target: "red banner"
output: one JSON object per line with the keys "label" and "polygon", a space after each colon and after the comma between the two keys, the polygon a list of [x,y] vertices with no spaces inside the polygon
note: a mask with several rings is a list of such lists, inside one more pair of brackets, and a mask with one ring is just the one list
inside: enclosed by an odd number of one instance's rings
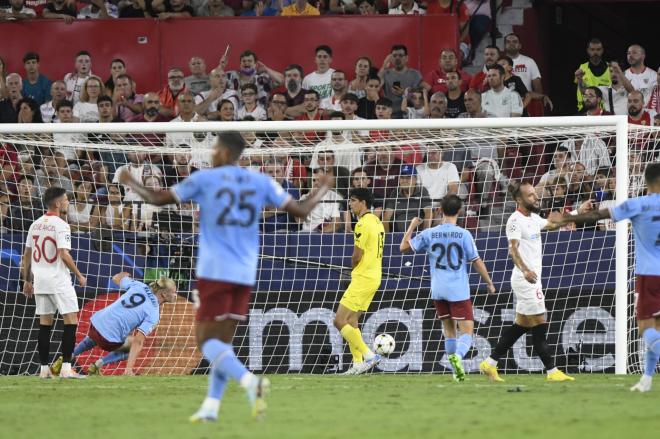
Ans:
{"label": "red banner", "polygon": [[74,68],[74,57],[79,50],[88,50],[92,55],[92,72],[104,79],[109,78],[110,62],[113,58],[122,58],[126,63],[128,72],[136,81],[140,92],[159,89],[166,81],[167,68],[180,65],[188,75],[187,62],[193,54],[205,58],[209,70],[217,64],[227,45],[231,45],[229,69],[237,69],[241,51],[252,49],[266,65],[281,72],[286,65],[293,63],[302,65],[306,73],[314,70],[314,47],[323,44],[331,46],[334,52],[332,68],[345,70],[352,79],[356,58],[367,55],[379,67],[393,44],[405,44],[409,51],[409,66],[420,70],[423,75],[437,67],[440,50],[445,47],[457,47],[457,18],[452,15],[429,16],[282,17],[200,18],[161,21],[145,19],[97,20],[78,21],[68,26],[59,20],[43,20],[0,24],[0,41],[4,42],[1,56],[6,63],[8,72],[17,72],[24,76],[22,57],[26,51],[35,51],[41,55],[41,72],[52,79],[60,79]]}

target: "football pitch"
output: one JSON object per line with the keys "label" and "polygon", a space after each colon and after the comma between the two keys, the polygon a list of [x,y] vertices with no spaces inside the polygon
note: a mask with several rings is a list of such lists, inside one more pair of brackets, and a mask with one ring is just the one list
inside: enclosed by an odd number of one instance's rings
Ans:
{"label": "football pitch", "polygon": [[660,426],[660,384],[647,394],[630,393],[629,388],[640,376],[578,375],[573,383],[546,383],[543,375],[505,376],[507,383],[491,384],[482,376],[469,374],[468,381],[457,385],[446,375],[374,375],[355,377],[299,375],[270,375],[272,383],[267,417],[261,424],[251,421],[246,396],[234,382],[230,385],[223,400],[218,423],[190,424],[187,419],[197,408],[205,393],[207,376],[147,377],[93,377],[79,381],[58,379],[43,381],[35,377],[0,377],[0,438],[70,437],[83,438],[349,438],[498,438],[588,438],[655,437]]}

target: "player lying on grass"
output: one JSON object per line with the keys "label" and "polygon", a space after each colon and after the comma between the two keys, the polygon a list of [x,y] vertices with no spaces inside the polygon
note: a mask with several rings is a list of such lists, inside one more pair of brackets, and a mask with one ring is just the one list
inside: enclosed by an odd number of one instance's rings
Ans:
{"label": "player lying on grass", "polygon": [[[97,346],[111,353],[89,366],[88,375],[99,374],[101,367],[108,364],[128,359],[124,375],[134,375],[134,367],[147,335],[155,328],[159,321],[161,304],[176,301],[176,284],[170,278],[162,278],[147,285],[142,282],[132,279],[128,273],[121,272],[113,275],[113,281],[126,291],[115,302],[94,314],[91,318],[88,336],[76,346],[73,352],[73,358]],[[53,372],[57,374],[62,363],[62,356],[52,365]],[[136,330],[135,336],[129,335]]]}
{"label": "player lying on grass", "polygon": [[[438,317],[442,322],[445,339],[445,347],[455,380],[461,383],[465,378],[462,360],[470,349],[473,341],[474,321],[469,282],[468,263],[472,264],[485,282],[489,293],[495,293],[495,288],[484,263],[479,256],[474,240],[470,232],[456,225],[462,206],[462,200],[457,195],[446,195],[441,202],[441,210],[444,216],[440,225],[423,231],[412,238],[413,234],[417,227],[423,224],[423,220],[417,217],[412,220],[400,244],[402,254],[411,251],[428,253],[431,273],[431,294]],[[461,334],[457,340],[457,327]]]}
{"label": "player lying on grass", "polygon": [[610,218],[616,222],[631,219],[635,244],[635,265],[637,299],[636,304],[636,315],[638,330],[646,346],[644,372],[639,382],[630,389],[631,391],[646,392],[651,390],[653,376],[660,358],[660,163],[647,164],[644,174],[647,190],[647,195],[626,200],[615,207],[576,215],[551,214],[550,219],[560,224],[571,223],[582,224],[593,223]]}

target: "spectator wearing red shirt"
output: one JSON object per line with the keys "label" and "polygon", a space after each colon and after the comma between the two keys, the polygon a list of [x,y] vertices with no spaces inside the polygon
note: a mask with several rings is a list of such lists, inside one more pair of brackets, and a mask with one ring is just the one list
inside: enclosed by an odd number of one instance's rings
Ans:
{"label": "spectator wearing red shirt", "polygon": [[160,100],[161,107],[160,108],[160,114],[169,119],[176,117],[178,111],[176,107],[178,95],[187,90],[185,86],[183,69],[178,68],[173,68],[168,71],[168,84],[157,93]]}
{"label": "spectator wearing red shirt", "polygon": [[[303,101],[304,113],[294,119],[303,121],[308,120],[323,120],[323,112],[319,108],[320,101],[318,92],[314,90],[305,90],[304,92]],[[302,133],[303,135],[304,141],[309,142],[317,143],[322,140],[319,132],[311,131]]]}
{"label": "spectator wearing red shirt", "polygon": [[469,87],[471,76],[463,71],[458,69],[458,58],[455,50],[447,48],[441,51],[439,62],[439,68],[428,73],[423,81],[427,84],[423,86],[430,86],[430,90],[434,93],[438,91],[447,94],[446,73],[452,71],[458,72],[461,78],[461,90],[466,92]]}
{"label": "spectator wearing red shirt", "polygon": [[484,50],[484,64],[482,70],[472,77],[469,88],[473,89],[481,93],[485,92],[490,88],[486,78],[488,69],[487,67],[498,62],[501,54],[499,48],[493,45],[489,45]]}

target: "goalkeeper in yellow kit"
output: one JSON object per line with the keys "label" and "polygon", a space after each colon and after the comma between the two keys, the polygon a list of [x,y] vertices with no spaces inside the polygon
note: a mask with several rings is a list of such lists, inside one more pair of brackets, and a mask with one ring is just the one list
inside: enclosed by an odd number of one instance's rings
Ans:
{"label": "goalkeeper in yellow kit", "polygon": [[373,197],[370,191],[364,188],[356,188],[351,191],[349,205],[351,210],[359,219],[354,229],[354,249],[352,257],[352,264],[351,283],[340,301],[334,322],[335,327],[339,330],[343,338],[348,342],[353,358],[353,364],[345,374],[354,375],[365,373],[377,365],[381,358],[376,354],[365,344],[358,326],[360,316],[367,311],[372,300],[381,283],[382,271],[382,262],[385,232],[383,225],[378,217],[371,212]]}

